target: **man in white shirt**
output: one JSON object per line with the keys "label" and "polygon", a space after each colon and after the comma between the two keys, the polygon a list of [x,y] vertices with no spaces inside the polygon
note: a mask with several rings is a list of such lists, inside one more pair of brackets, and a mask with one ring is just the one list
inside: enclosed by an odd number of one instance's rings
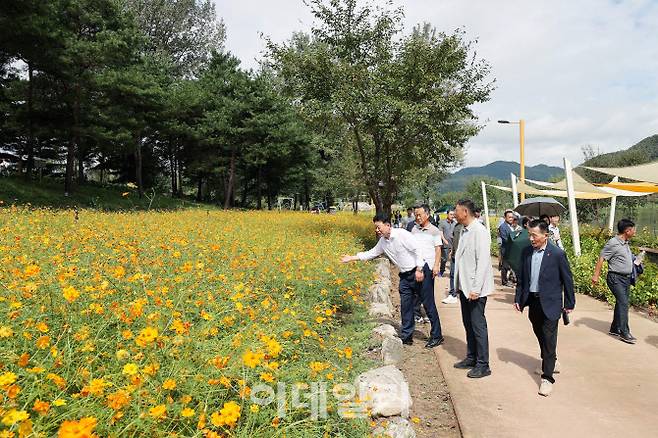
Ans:
{"label": "man in white shirt", "polygon": [[474,203],[470,200],[461,200],[457,204],[456,213],[457,221],[464,226],[455,256],[455,285],[460,297],[462,317],[467,339],[467,354],[465,359],[455,364],[455,368],[464,369],[471,369],[466,376],[472,378],[480,378],[490,375],[489,360],[488,333],[485,311],[487,296],[493,292],[494,288],[493,272],[490,253],[491,249],[491,236],[489,232],[474,216]]}
{"label": "man in white shirt", "polygon": [[[373,219],[377,235],[381,236],[375,247],[366,252],[360,252],[353,256],[344,254],[341,258],[342,263],[371,260],[382,254],[386,255],[399,269],[399,275],[400,279],[399,288],[401,303],[401,339],[405,345],[413,345],[412,338],[415,326],[414,317],[414,297],[418,282],[422,283],[428,270],[419,245],[417,241],[412,234],[404,229],[396,229],[391,226],[390,218],[384,214],[378,214]],[[426,345],[430,348],[440,344],[430,339]]]}
{"label": "man in white shirt", "polygon": [[423,257],[426,262],[423,269],[424,278],[422,282],[416,284],[416,289],[417,295],[422,303],[430,323],[431,323],[430,338],[427,347],[430,348],[440,345],[443,341],[439,315],[436,306],[434,295],[434,278],[438,275],[440,266],[442,239],[442,234],[440,230],[430,222],[430,208],[428,204],[415,207],[416,224],[412,229],[411,233],[418,242]]}
{"label": "man in white shirt", "polygon": [[549,217],[550,223],[548,227],[549,233],[549,237],[552,242],[561,249],[564,249],[561,239],[559,226],[560,216],[557,215]]}

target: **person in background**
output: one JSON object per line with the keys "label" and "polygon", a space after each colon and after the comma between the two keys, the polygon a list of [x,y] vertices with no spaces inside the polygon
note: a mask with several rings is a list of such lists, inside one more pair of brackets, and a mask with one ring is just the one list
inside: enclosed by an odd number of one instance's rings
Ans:
{"label": "person in background", "polygon": [[481,210],[480,208],[476,208],[474,213],[475,217],[481,224],[486,226],[485,218],[483,216],[482,218]]}
{"label": "person in background", "polygon": [[[439,269],[442,241],[441,236],[441,231],[430,222],[430,207],[426,204],[414,207],[416,219],[416,224],[411,232],[418,242],[422,255],[426,263],[424,267],[424,278],[422,282],[417,284],[416,297],[421,300],[427,316],[427,321],[431,323],[430,334],[430,339],[426,345],[427,348],[432,348],[441,344],[443,341],[439,316],[436,307],[434,292],[434,278],[437,276]],[[418,311],[420,311],[420,303],[418,303]]]}
{"label": "person in background", "polygon": [[410,223],[412,228],[415,221],[415,217],[413,213],[413,208],[409,207],[408,209],[407,207],[407,216],[403,217],[401,220],[400,224],[400,228],[404,228],[408,230],[409,232],[409,225]]}
{"label": "person in background", "polygon": [[470,378],[480,378],[490,375],[488,333],[485,310],[488,295],[492,293],[494,289],[493,271],[491,261],[491,233],[480,222],[476,220],[473,213],[475,208],[473,202],[469,200],[461,200],[457,203],[456,218],[464,227],[459,240],[459,246],[455,255],[455,287],[459,293],[461,306],[462,318],[466,334],[467,346],[466,358],[454,364],[455,369],[470,369],[466,376]]}
{"label": "person in background", "polygon": [[499,247],[499,267],[501,278],[501,284],[504,286],[508,286],[509,282],[508,275],[509,267],[505,259],[505,243],[510,233],[513,232],[513,223],[515,215],[512,210],[506,210],[504,213],[504,222],[499,225],[498,232],[498,237],[500,238]]}
{"label": "person in background", "polygon": [[413,345],[412,336],[415,328],[414,317],[414,297],[417,283],[422,283],[426,272],[430,272],[429,268],[424,259],[418,242],[406,229],[396,229],[391,226],[390,216],[383,214],[378,214],[373,219],[376,234],[380,237],[376,245],[368,251],[360,252],[355,255],[342,255],[340,261],[344,263],[372,260],[382,254],[386,254],[390,261],[398,267],[400,280],[399,285],[401,308],[401,331],[400,335],[404,345]]}
{"label": "person in background", "polygon": [[516,279],[518,280],[521,266],[521,257],[523,250],[531,245],[529,238],[529,235],[527,227],[530,222],[529,218],[524,216],[520,219],[522,224],[521,229],[510,234],[506,243],[505,254],[506,260],[513,272]]}
{"label": "person in background", "polygon": [[447,217],[439,223],[439,228],[442,232],[443,238],[442,254],[439,275],[442,276],[444,275],[446,264],[449,257],[449,252],[452,246],[452,240],[453,236],[454,228],[457,222],[455,219],[455,211],[450,209],[447,213]]}
{"label": "person in background", "polygon": [[519,271],[519,280],[516,288],[514,306],[517,311],[522,312],[525,306],[529,307],[529,318],[540,348],[542,362],[541,381],[538,393],[543,396],[547,396],[552,392],[555,381],[553,375],[556,370],[557,357],[556,352],[559,319],[563,312],[571,313],[575,306],[575,298],[573,278],[567,257],[565,252],[551,243],[548,238],[548,226],[544,220],[533,220],[528,227],[530,241],[532,246],[524,249],[521,259],[521,267]]}
{"label": "person in background", "polygon": [[541,216],[540,214],[539,220],[545,221],[547,225],[550,225],[550,217],[546,214],[542,214]]}
{"label": "person in background", "polygon": [[560,215],[554,215],[549,217],[549,221],[550,221],[548,229],[549,231],[549,237],[554,244],[560,248],[564,249],[561,238],[559,226],[560,219]]}
{"label": "person in background", "polygon": [[450,275],[449,292],[448,296],[443,299],[441,303],[448,304],[456,304],[459,300],[455,287],[454,280],[455,258],[455,254],[458,249],[460,237],[463,228],[463,224],[457,223],[455,226],[453,233],[452,247],[450,251]]}
{"label": "person in background", "polygon": [[609,334],[628,344],[635,344],[636,338],[631,334],[628,321],[629,303],[629,293],[631,278],[633,271],[633,257],[629,243],[636,233],[635,223],[628,219],[621,219],[617,225],[618,234],[610,239],[602,249],[591,280],[594,285],[598,284],[604,260],[608,262],[607,284],[616,299],[613,320],[610,327]]}

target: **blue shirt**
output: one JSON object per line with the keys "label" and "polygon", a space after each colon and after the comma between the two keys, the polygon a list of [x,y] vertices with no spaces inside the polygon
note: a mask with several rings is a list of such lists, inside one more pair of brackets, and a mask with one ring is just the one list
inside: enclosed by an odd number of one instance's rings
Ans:
{"label": "blue shirt", "polygon": [[545,250],[545,246],[538,250],[534,250],[532,255],[531,264],[530,281],[530,285],[529,289],[531,293],[539,293],[538,287],[539,277],[541,265],[543,258]]}

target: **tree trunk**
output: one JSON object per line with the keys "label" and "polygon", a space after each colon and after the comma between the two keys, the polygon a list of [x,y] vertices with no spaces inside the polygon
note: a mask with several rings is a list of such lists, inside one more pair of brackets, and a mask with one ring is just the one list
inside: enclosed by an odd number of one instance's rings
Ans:
{"label": "tree trunk", "polygon": [[66,169],[65,182],[65,193],[68,194],[72,192],[73,188],[73,181],[75,162],[75,155],[76,149],[80,144],[80,108],[81,92],[80,85],[76,84],[74,88],[73,115],[72,138],[67,147]]}
{"label": "tree trunk", "polygon": [[34,166],[34,151],[33,118],[33,68],[31,63],[28,63],[28,84],[27,107],[27,142],[26,146],[27,160],[26,166],[25,179],[30,180]]}
{"label": "tree trunk", "polygon": [[80,184],[84,183],[85,179],[84,172],[84,158],[85,152],[84,152],[82,147],[78,147],[78,171],[77,178],[78,184]]}
{"label": "tree trunk", "polygon": [[135,135],[134,142],[135,149],[134,153],[135,163],[135,175],[140,200],[143,196],[144,190],[143,184],[142,165],[142,144],[141,133],[137,132]]}
{"label": "tree trunk", "polygon": [[249,181],[247,177],[247,171],[246,166],[243,171],[243,187],[241,199],[241,204],[240,204],[242,208],[245,208],[247,204],[248,189],[248,185]]}
{"label": "tree trunk", "polygon": [[356,192],[355,196],[352,203],[353,205],[353,213],[354,215],[358,214],[358,198],[359,200],[358,192]]}
{"label": "tree trunk", "polygon": [[260,210],[262,209],[262,195],[261,180],[262,176],[261,169],[261,165],[258,165],[257,174],[257,209]]}
{"label": "tree trunk", "polygon": [[172,198],[176,197],[177,191],[176,165],[175,160],[175,155],[173,149],[171,136],[169,136],[168,141],[169,162],[170,166],[171,186],[171,194]]}
{"label": "tree trunk", "polygon": [[202,176],[199,176],[198,181],[197,189],[197,193],[196,200],[200,202],[203,200],[203,181],[204,181]]}
{"label": "tree trunk", "polygon": [[225,192],[224,209],[228,209],[232,206],[232,202],[234,186],[235,175],[236,155],[236,151],[234,147],[231,153],[231,157],[230,161],[228,182],[227,183]]}
{"label": "tree trunk", "polygon": [[[183,196],[182,187],[182,168],[180,159],[178,157],[178,153],[176,159],[176,164],[177,186],[177,195],[179,198]],[[178,152],[178,147],[176,149]]]}

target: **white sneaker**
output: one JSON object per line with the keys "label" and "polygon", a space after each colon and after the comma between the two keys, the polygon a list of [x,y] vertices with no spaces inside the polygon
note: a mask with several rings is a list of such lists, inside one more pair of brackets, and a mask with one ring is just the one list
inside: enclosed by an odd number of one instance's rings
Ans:
{"label": "white sneaker", "polygon": [[546,397],[552,392],[553,388],[553,383],[545,379],[542,379],[538,393],[538,394],[543,396]]}
{"label": "white sneaker", "polygon": [[442,303],[447,304],[454,304],[458,302],[459,300],[456,296],[450,295],[448,296],[442,300]]}
{"label": "white sneaker", "polygon": [[[561,365],[559,361],[556,361],[553,373],[555,374],[559,374],[561,370]],[[535,374],[540,375],[544,374],[543,373],[541,366],[535,370]]]}

